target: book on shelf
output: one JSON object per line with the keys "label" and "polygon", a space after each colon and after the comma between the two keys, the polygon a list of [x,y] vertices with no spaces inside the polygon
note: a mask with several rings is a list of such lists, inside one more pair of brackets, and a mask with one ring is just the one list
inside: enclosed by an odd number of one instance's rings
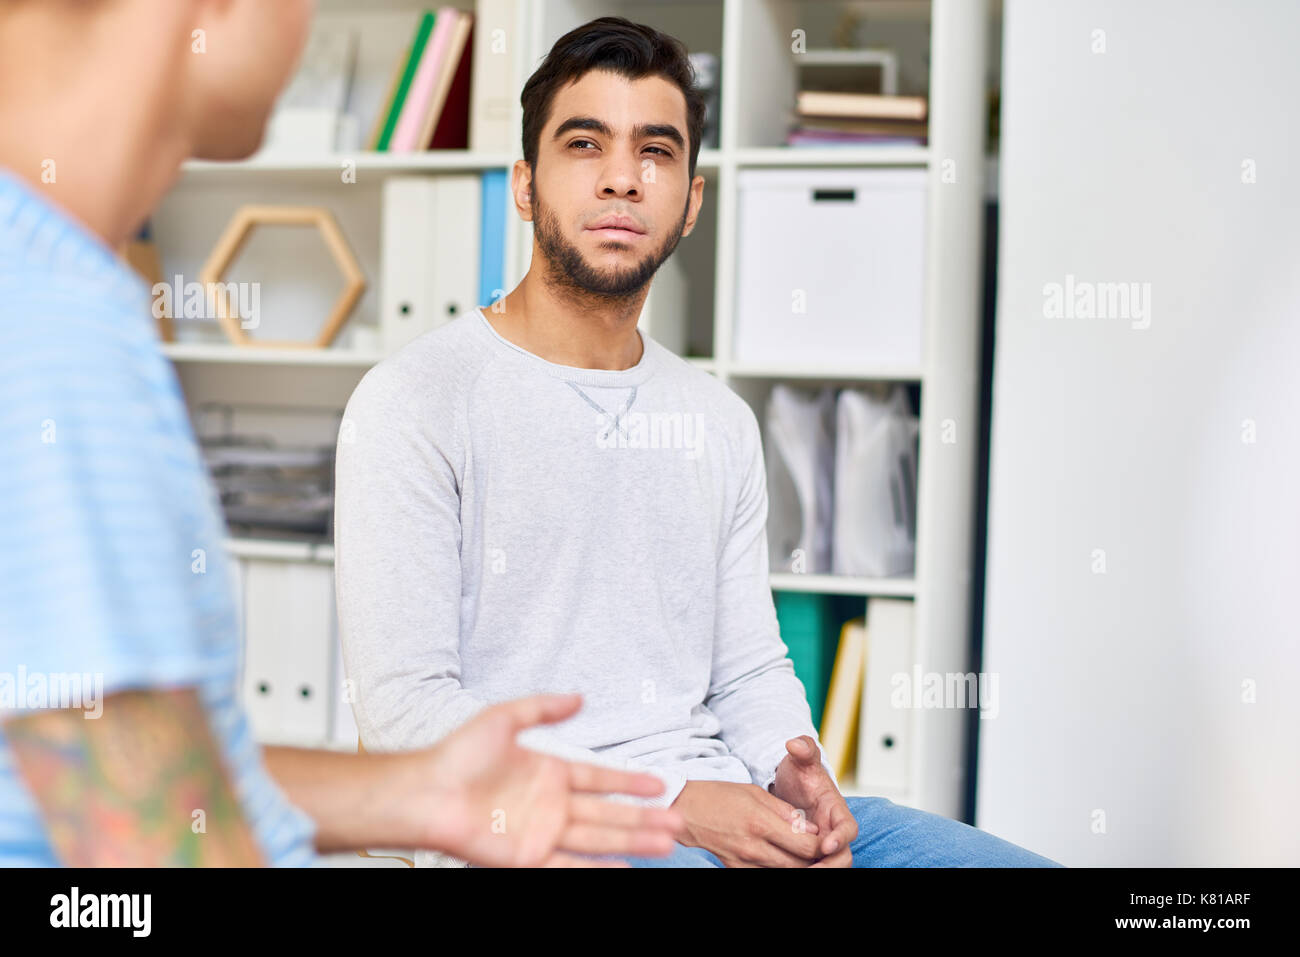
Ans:
{"label": "book on shelf", "polygon": [[925,145],[925,135],[856,134],[831,131],[822,131],[802,129],[796,129],[787,134],[786,145],[796,147],[854,147],[866,145],[882,145],[915,146]]}
{"label": "book on shelf", "polygon": [[799,130],[823,133],[838,133],[858,135],[907,136],[926,135],[927,124],[923,121],[900,121],[819,117],[802,118],[799,126]]}
{"label": "book on shelf", "polygon": [[385,104],[380,110],[368,145],[371,150],[386,152],[391,141],[401,109],[407,97],[426,44],[433,28],[435,17],[433,11],[425,11],[421,16],[414,36],[404,57],[400,59],[396,67]]}
{"label": "book on shelf", "polygon": [[472,15],[459,13],[454,35],[450,44],[447,64],[434,101],[435,105],[428,113],[418,141],[426,149],[466,149],[469,145],[471,70],[472,71],[474,19]]}
{"label": "book on shelf", "polygon": [[370,149],[380,152],[406,153],[431,149],[463,149],[469,146],[471,74],[472,69],[474,14],[443,6],[436,11],[426,10],[422,15],[406,53],[396,65],[388,93],[376,119],[368,145]]}
{"label": "book on shelf", "polygon": [[477,0],[475,7],[475,23],[471,77],[470,128],[469,141],[473,149],[488,151],[509,151],[514,149],[518,132],[512,120],[512,112],[519,103],[520,92],[526,77],[519,72],[524,69],[512,53],[516,45],[499,42],[503,38],[523,36],[522,25],[516,21],[521,13],[519,0]]}
{"label": "book on shelf", "polygon": [[793,146],[904,145],[924,145],[928,138],[927,103],[924,97],[806,90],[798,93],[796,123],[787,135],[786,144]]}
{"label": "book on shelf", "polygon": [[858,733],[867,650],[867,633],[864,619],[860,617],[846,622],[842,628],[832,670],[819,736],[822,746],[838,780],[843,780],[854,773],[856,766]]}
{"label": "book on shelf", "polygon": [[927,119],[927,102],[925,97],[846,92],[802,90],[797,94],[796,109],[800,117],[841,117],[845,118],[905,121],[923,121]]}
{"label": "book on shelf", "polygon": [[295,156],[357,151],[404,153],[470,149],[492,152],[510,152],[517,134],[511,111],[518,102],[521,64],[500,37],[520,36],[521,0],[478,0],[471,12],[448,6],[413,11],[409,36],[398,25],[400,50],[391,69],[391,77],[367,132],[358,114],[350,109],[359,65],[376,61],[361,49],[369,44],[367,31],[323,21],[314,27],[295,75],[275,106],[259,156],[280,153]]}

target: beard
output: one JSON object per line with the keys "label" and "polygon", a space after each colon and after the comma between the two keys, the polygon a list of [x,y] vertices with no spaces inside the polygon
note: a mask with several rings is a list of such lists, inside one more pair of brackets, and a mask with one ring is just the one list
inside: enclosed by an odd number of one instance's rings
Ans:
{"label": "beard", "polygon": [[639,263],[625,267],[598,268],[591,265],[577,246],[564,237],[557,216],[544,204],[534,181],[532,191],[535,217],[534,236],[547,261],[546,274],[549,284],[579,299],[590,298],[628,300],[635,298],[675,249],[682,236],[689,208],[689,198],[679,221],[658,249],[645,254]]}

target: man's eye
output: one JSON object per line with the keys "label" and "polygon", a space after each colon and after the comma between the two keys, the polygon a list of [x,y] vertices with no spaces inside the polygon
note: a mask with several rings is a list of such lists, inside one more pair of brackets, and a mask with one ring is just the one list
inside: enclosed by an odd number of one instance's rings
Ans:
{"label": "man's eye", "polygon": [[[664,148],[656,146],[645,147],[645,151],[652,151],[658,153],[666,158],[672,158],[672,152]],[[571,148],[579,148],[581,143],[589,146],[596,147],[592,141],[584,139],[580,139],[569,144]]]}

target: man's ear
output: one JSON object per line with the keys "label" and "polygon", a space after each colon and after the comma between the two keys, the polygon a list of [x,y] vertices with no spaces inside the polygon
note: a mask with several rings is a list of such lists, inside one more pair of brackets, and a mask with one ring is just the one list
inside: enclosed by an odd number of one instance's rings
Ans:
{"label": "man's ear", "polygon": [[512,190],[515,207],[522,221],[529,222],[533,221],[532,186],[532,178],[531,171],[527,162],[523,160],[517,160],[514,165],[512,173]]}
{"label": "man's ear", "polygon": [[687,217],[683,229],[683,237],[687,236],[692,232],[702,206],[705,181],[704,176],[696,176],[691,185],[688,200],[688,206]]}

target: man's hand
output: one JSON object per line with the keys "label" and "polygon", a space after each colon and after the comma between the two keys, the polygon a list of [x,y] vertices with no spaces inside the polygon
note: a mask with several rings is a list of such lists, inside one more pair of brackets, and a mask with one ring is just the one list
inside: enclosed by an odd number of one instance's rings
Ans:
{"label": "man's hand", "polygon": [[576,695],[537,695],[488,708],[427,752],[433,761],[426,769],[428,783],[438,792],[439,801],[424,844],[476,864],[488,866],[627,866],[625,861],[594,861],[576,855],[667,856],[684,824],[680,812],[607,801],[598,795],[618,792],[650,798],[663,792],[663,782],[655,776],[572,762],[521,747],[515,741],[517,733],[532,725],[562,721],[578,711],[582,699]]}
{"label": "man's hand", "polygon": [[713,781],[688,781],[671,807],[681,812],[686,822],[686,835],[683,844],[706,848],[728,867],[803,867],[811,865],[819,856],[816,824],[807,821],[801,811],[755,785]]}
{"label": "man's hand", "polygon": [[857,824],[833,780],[822,765],[817,744],[811,737],[804,735],[787,741],[788,756],[779,765],[771,790],[774,795],[797,807],[807,809],[821,836],[818,852],[819,861],[812,866],[825,867],[850,867],[852,863],[850,844],[858,835]]}

